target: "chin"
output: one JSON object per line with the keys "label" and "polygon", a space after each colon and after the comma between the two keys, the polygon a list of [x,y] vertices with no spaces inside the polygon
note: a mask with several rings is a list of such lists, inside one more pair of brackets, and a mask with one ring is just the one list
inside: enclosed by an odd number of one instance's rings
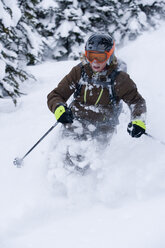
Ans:
{"label": "chin", "polygon": [[101,72],[103,70],[101,69],[93,69],[93,71],[97,72]]}

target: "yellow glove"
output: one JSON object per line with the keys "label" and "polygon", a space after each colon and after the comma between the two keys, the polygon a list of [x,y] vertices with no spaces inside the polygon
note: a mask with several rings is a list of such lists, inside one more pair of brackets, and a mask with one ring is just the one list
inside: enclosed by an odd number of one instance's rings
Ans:
{"label": "yellow glove", "polygon": [[62,105],[60,105],[56,108],[55,113],[54,112],[57,121],[62,123],[63,124],[69,123],[73,123],[73,115],[71,109],[61,104]]}
{"label": "yellow glove", "polygon": [[133,137],[139,138],[141,135],[145,133],[146,129],[145,123],[143,121],[139,120],[137,120],[130,122],[128,125],[127,130],[129,134]]}

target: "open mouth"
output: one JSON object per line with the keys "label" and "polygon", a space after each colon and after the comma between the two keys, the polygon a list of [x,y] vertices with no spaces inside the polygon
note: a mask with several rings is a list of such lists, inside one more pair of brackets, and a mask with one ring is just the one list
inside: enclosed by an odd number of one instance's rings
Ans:
{"label": "open mouth", "polygon": [[100,66],[93,66],[93,69],[96,70],[100,69]]}

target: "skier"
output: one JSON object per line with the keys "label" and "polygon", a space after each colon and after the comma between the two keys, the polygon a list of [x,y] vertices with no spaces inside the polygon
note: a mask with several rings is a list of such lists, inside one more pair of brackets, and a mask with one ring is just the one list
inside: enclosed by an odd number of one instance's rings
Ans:
{"label": "skier", "polygon": [[[111,36],[106,34],[95,33],[89,37],[85,45],[85,53],[82,62],[74,67],[72,69],[61,81],[55,89],[48,94],[48,107],[55,115],[57,121],[63,123],[66,131],[65,136],[72,135],[76,138],[86,140],[90,138],[90,137],[95,138],[102,143],[106,144],[116,129],[122,106],[121,102],[124,101],[129,107],[131,114],[131,119],[129,122],[127,130],[130,135],[137,138],[144,134],[146,129],[145,123],[146,105],[145,101],[139,93],[135,84],[126,72],[121,68],[115,55],[114,56],[115,42]],[[74,93],[74,99],[70,106],[68,107],[66,102]],[[78,125],[81,125],[83,131],[79,132]]]}

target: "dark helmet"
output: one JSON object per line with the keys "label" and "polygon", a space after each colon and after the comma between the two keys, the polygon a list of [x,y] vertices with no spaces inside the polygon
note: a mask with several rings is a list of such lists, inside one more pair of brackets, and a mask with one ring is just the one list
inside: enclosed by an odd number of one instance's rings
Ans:
{"label": "dark helmet", "polygon": [[85,46],[85,50],[87,51],[91,50],[89,51],[97,51],[102,52],[106,51],[108,52],[112,49],[114,42],[113,38],[109,35],[96,33],[96,34],[91,35],[88,39]]}
{"label": "dark helmet", "polygon": [[85,46],[85,51],[91,51],[106,52],[104,51],[109,52],[111,51],[112,53],[108,61],[108,65],[109,64],[112,62],[114,55],[114,50],[115,44],[114,40],[110,35],[106,34],[94,33],[96,34],[92,34],[88,39]]}

